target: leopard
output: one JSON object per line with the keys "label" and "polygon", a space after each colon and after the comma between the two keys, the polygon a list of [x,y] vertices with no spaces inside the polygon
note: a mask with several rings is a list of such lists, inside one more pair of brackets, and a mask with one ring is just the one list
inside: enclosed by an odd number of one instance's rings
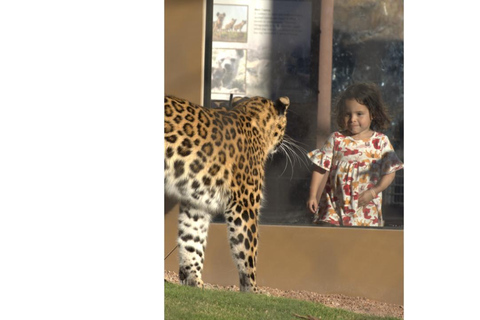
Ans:
{"label": "leopard", "polygon": [[178,232],[177,241],[179,261],[179,280],[182,285],[197,287],[204,287],[202,276],[207,240],[208,229],[213,217],[223,214],[226,225],[231,255],[238,271],[240,291],[258,293],[256,273],[259,238],[259,224],[260,210],[264,203],[265,179],[266,164],[269,158],[278,151],[284,140],[287,123],[287,112],[291,100],[285,96],[274,101],[263,97],[234,97],[230,108],[207,108],[176,96],[165,95],[164,142],[165,157],[164,166],[164,187],[167,195],[179,200]]}

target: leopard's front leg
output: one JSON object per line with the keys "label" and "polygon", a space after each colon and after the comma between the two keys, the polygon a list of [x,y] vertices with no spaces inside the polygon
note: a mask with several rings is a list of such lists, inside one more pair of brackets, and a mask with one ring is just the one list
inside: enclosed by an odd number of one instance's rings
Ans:
{"label": "leopard's front leg", "polygon": [[260,204],[258,203],[253,206],[244,206],[243,201],[238,201],[231,204],[226,213],[226,217],[228,225],[228,232],[231,252],[239,273],[240,285],[240,290],[246,292],[258,292],[256,281],[256,266],[258,238],[258,215]]}
{"label": "leopard's front leg", "polygon": [[177,241],[179,246],[179,274],[180,282],[185,285],[203,287],[202,275],[208,229],[210,221],[210,215],[199,209],[182,202],[180,206],[179,221],[179,232]]}

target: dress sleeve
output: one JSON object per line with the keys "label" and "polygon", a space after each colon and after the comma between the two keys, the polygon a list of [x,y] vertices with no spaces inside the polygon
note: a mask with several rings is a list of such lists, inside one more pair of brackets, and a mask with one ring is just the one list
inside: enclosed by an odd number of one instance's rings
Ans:
{"label": "dress sleeve", "polygon": [[389,140],[386,134],[381,141],[382,145],[381,151],[382,155],[381,174],[384,175],[392,173],[398,170],[403,169],[404,165],[395,152],[392,145]]}
{"label": "dress sleeve", "polygon": [[329,171],[332,163],[333,154],[334,146],[335,134],[331,134],[325,143],[322,148],[314,150],[308,153],[308,156],[313,163],[318,166],[328,171]]}

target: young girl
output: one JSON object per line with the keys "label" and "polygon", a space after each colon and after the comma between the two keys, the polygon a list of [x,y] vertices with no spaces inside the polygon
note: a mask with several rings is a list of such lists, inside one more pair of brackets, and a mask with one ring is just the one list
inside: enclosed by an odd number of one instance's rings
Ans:
{"label": "young girl", "polygon": [[[383,221],[381,208],[382,200],[382,192],[394,181],[395,171],[403,168],[403,164],[396,155],[387,136],[377,131],[386,129],[390,123],[390,120],[378,89],[374,84],[360,83],[349,86],[339,99],[336,105],[336,122],[341,131],[331,134],[322,148],[312,151],[308,155],[312,162],[316,165],[313,171],[307,207],[314,216],[314,223],[326,222],[334,225],[355,226],[383,226]],[[321,196],[320,203],[318,197],[323,176],[328,172],[328,178],[324,191]]]}

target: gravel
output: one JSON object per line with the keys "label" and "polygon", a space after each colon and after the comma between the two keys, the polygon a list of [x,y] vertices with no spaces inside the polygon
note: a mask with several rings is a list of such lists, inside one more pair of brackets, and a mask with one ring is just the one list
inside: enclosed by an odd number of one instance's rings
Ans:
{"label": "gravel", "polygon": [[[266,287],[259,287],[261,293],[271,296],[282,297],[303,300],[319,303],[329,307],[339,308],[357,313],[386,317],[386,316],[404,319],[404,310],[403,306],[376,301],[360,297],[354,297],[338,294],[322,294],[306,291],[283,290]],[[239,291],[238,286],[222,286],[205,283],[204,286],[207,289],[234,291]],[[165,270],[164,275],[166,281],[173,283],[179,284],[178,274],[174,272]]]}

